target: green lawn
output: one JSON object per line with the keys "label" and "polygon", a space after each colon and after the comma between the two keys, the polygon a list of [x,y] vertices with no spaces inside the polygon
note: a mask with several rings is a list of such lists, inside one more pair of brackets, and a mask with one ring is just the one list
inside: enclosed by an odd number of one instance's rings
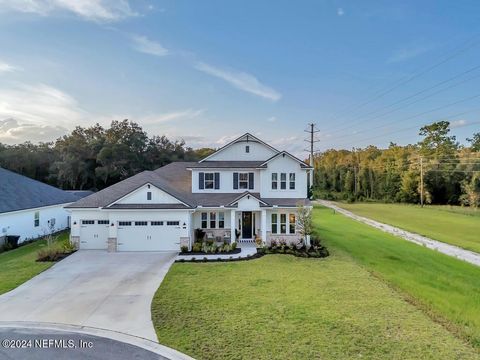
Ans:
{"label": "green lawn", "polygon": [[336,204],[359,215],[366,217],[435,239],[440,241],[458,246],[473,251],[480,252],[480,211],[473,209],[449,206],[427,206],[423,208],[415,205],[371,203],[356,203],[352,204],[342,203]]}
{"label": "green lawn", "polygon": [[[269,255],[253,261],[225,263],[174,263],[152,301],[152,318],[160,343],[177,349],[199,359],[475,359],[480,358],[478,348],[466,342],[466,336],[478,340],[479,310],[480,269],[449,258],[360,224],[325,209],[316,209],[314,221],[333,255],[324,259],[306,259],[285,255]],[[421,308],[405,300],[405,292],[415,296],[417,289],[420,301],[439,312],[445,311],[445,317],[457,324],[449,330],[426,314],[426,305]],[[389,286],[389,281],[405,291],[400,292]]]}
{"label": "green lawn", "polygon": [[314,221],[316,229],[324,240],[325,245],[335,254],[346,253],[367,269],[407,295],[408,298],[422,308],[433,317],[444,322],[453,331],[472,342],[476,348],[480,348],[480,268],[475,266],[429,249],[406,241],[350,219],[340,214],[333,214],[333,210],[321,207],[314,210]]}
{"label": "green lawn", "polygon": [[[37,256],[37,251],[47,245],[43,239],[35,242],[25,245],[13,250],[5,252],[0,254],[0,294],[10,291],[54,264],[50,262],[36,262]],[[58,241],[61,245],[62,242],[68,241],[68,232],[64,232],[59,237]]]}

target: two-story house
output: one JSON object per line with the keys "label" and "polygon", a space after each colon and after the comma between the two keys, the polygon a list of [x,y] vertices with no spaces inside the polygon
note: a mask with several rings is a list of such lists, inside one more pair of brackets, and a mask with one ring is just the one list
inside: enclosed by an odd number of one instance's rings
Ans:
{"label": "two-story house", "polygon": [[202,229],[209,237],[238,243],[252,242],[259,237],[267,243],[273,239],[297,240],[299,236],[297,229],[297,208],[299,204],[309,206],[307,195],[307,181],[309,165],[285,151],[279,151],[256,137],[247,133],[226,145],[207,157],[197,162],[175,162],[153,171],[145,171],[80,200],[68,206],[72,221],[71,239],[81,249],[108,249],[112,251],[178,251],[181,245],[191,247],[195,237],[195,229]]}

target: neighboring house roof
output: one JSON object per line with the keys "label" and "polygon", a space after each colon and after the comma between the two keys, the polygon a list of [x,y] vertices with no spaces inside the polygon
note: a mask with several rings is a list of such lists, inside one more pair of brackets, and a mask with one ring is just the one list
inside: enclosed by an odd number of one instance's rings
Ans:
{"label": "neighboring house roof", "polygon": [[37,208],[54,205],[74,202],[78,200],[79,196],[30,178],[2,168],[0,168],[0,213]]}
{"label": "neighboring house roof", "polygon": [[215,155],[229,147],[234,144],[241,141],[253,141],[258,142],[269,148],[273,151],[277,153],[280,151],[276,149],[275,148],[256,137],[249,133],[246,133],[241,136],[230,142],[222,147],[218,149],[213,153],[198,162],[202,163],[207,160],[211,157]]}
{"label": "neighboring house roof", "polygon": [[[247,191],[243,193],[192,193],[191,172],[187,169],[190,169],[198,163],[194,162],[174,162],[153,171],[145,171],[124,180],[67,206],[67,208],[98,208],[121,209],[181,209],[196,208],[197,206],[210,207],[228,206],[244,196],[250,194],[265,203],[263,206],[294,206],[300,201],[306,202],[306,199],[261,199],[259,193],[251,193]],[[146,184],[151,184],[166,192],[185,204],[111,204]]]}
{"label": "neighboring house roof", "polygon": [[268,163],[279,156],[283,155],[284,156],[288,156],[292,159],[298,162],[302,168],[309,169],[311,169],[310,165],[309,165],[303,161],[291,154],[286,151],[282,151],[274,155],[265,161],[260,163],[259,167],[266,167]]}
{"label": "neighboring house roof", "polygon": [[262,167],[263,169],[267,167],[262,165],[265,161],[203,161],[194,165],[189,168],[194,169],[198,169],[221,168],[258,168]]}

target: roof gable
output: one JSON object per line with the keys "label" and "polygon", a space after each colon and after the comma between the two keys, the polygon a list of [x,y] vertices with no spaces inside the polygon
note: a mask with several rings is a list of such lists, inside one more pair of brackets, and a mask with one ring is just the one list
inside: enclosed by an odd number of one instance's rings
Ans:
{"label": "roof gable", "polygon": [[271,161],[279,157],[280,156],[287,156],[293,160],[299,163],[301,167],[307,169],[311,169],[311,168],[308,164],[294,156],[286,151],[283,151],[276,154],[261,164],[260,166],[265,166]]}
{"label": "roof gable", "polygon": [[[263,141],[249,133],[246,133],[220,148],[210,155],[199,161],[201,163],[208,160],[211,161],[223,161],[250,160],[257,161],[266,159],[280,152],[279,151]],[[240,145],[249,145],[254,148],[250,153],[244,154],[243,151],[239,151],[235,152],[233,148]],[[238,158],[240,154],[242,154],[242,158]]]}

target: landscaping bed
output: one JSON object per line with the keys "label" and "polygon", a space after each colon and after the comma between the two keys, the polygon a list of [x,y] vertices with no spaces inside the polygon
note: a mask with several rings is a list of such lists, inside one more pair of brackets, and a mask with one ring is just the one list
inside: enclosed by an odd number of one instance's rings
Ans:
{"label": "landscaping bed", "polygon": [[225,252],[224,251],[220,252],[212,252],[198,251],[194,251],[180,252],[179,255],[189,256],[192,255],[209,255],[220,254],[225,255],[234,254],[238,254],[242,251],[241,250],[240,248],[234,248],[236,249]]}

